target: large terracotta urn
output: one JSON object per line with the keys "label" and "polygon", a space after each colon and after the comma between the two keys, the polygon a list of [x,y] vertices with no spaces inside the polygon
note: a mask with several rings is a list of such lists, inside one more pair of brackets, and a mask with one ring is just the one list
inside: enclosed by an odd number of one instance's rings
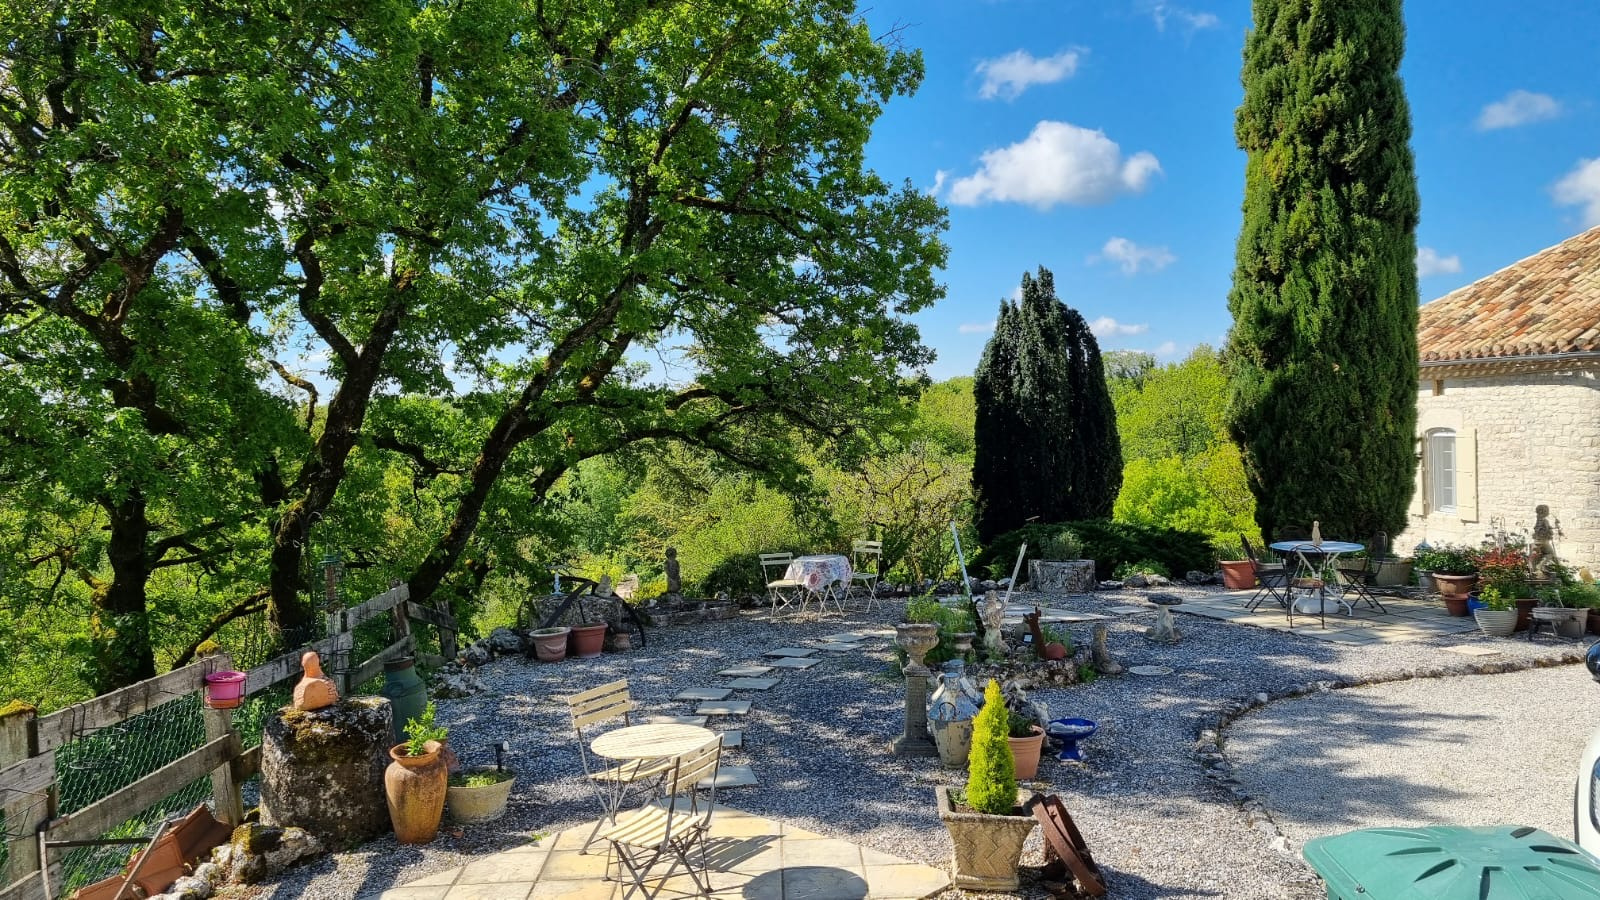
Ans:
{"label": "large terracotta urn", "polygon": [[442,746],[438,741],[427,741],[423,755],[407,756],[405,743],[391,747],[390,754],[393,761],[385,772],[384,781],[389,811],[398,841],[402,844],[421,844],[431,842],[436,835],[444,808],[448,785],[448,768],[440,753]]}

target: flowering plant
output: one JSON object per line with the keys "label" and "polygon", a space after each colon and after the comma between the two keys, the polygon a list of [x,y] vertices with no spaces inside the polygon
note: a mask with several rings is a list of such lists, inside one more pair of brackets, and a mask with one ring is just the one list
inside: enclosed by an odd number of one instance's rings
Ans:
{"label": "flowering plant", "polygon": [[1531,596],[1529,558],[1526,548],[1515,546],[1499,546],[1491,545],[1474,552],[1474,560],[1480,579],[1485,586],[1494,588],[1500,595],[1508,599],[1514,599]]}

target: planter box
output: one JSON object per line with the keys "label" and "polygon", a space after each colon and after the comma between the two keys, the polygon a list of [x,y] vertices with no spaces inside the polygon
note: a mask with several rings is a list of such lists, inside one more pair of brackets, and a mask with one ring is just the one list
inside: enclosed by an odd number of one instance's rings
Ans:
{"label": "planter box", "polygon": [[1030,560],[1029,565],[1029,590],[1036,592],[1059,594],[1082,594],[1094,592],[1096,586],[1094,560],[1072,560],[1060,561]]}
{"label": "planter box", "polygon": [[935,788],[939,817],[950,833],[954,847],[953,886],[967,890],[1013,892],[1019,887],[1018,866],[1023,845],[1037,823],[1034,817],[1023,810],[1022,804],[1031,797],[1031,792],[1018,790],[1018,804],[1011,815],[990,815],[972,812],[958,812],[954,807],[947,787],[941,786]]}
{"label": "planter box", "polygon": [[1376,566],[1373,583],[1377,586],[1391,587],[1409,585],[1411,578],[1414,560],[1408,558],[1402,559],[1395,558],[1374,560]]}

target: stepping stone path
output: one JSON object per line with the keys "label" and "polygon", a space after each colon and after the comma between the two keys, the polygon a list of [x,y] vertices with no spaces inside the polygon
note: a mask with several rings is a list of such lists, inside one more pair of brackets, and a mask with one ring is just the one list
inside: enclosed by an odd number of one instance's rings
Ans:
{"label": "stepping stone path", "polygon": [[[675,723],[705,726],[711,716],[731,716],[749,714],[754,701],[727,699],[735,691],[768,691],[782,681],[777,670],[803,671],[822,662],[816,655],[819,650],[837,653],[859,652],[868,636],[893,636],[893,630],[874,630],[865,634],[849,632],[826,636],[816,641],[814,647],[782,647],[766,652],[762,664],[748,663],[729,667],[716,672],[718,676],[732,679],[725,686],[685,688],[672,698],[681,701],[700,701],[693,716],[651,716],[644,720],[653,723]],[[751,767],[742,765],[721,765],[714,785],[719,788],[754,786],[760,783]],[[724,749],[743,748],[743,729],[730,729],[720,732]],[[701,787],[711,787],[711,781],[701,782]]]}
{"label": "stepping stone path", "polygon": [[1126,605],[1108,608],[1108,612],[1119,614],[1135,614],[1153,611],[1150,607],[1140,606]]}
{"label": "stepping stone path", "polygon": [[733,692],[729,688],[690,688],[675,695],[673,699],[682,700],[720,701],[725,699]]}

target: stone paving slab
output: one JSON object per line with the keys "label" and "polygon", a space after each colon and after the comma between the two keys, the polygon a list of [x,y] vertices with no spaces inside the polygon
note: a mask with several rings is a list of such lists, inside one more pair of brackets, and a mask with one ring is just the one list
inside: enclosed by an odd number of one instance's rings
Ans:
{"label": "stone paving slab", "polygon": [[704,727],[707,723],[708,717],[704,715],[683,716],[655,715],[643,719],[646,724],[683,724]]}
{"label": "stone paving slab", "polygon": [[864,640],[866,636],[862,634],[850,632],[823,636],[820,640],[829,642],[850,643],[855,643]]}
{"label": "stone paving slab", "polygon": [[[787,826],[778,820],[756,816],[719,803],[713,816],[706,848],[712,896],[729,900],[783,900],[789,898],[916,900],[941,894],[950,884],[947,872],[837,839]],[[625,886],[603,880],[607,856],[603,853],[579,854],[577,849],[594,825],[588,822],[543,840],[474,860],[467,865],[439,872],[382,893],[382,900],[612,900],[623,896]],[[681,874],[651,883],[661,885],[663,898],[683,898],[696,894],[689,875]],[[670,864],[664,860],[659,866],[664,872]]]}
{"label": "stone paving slab", "polygon": [[743,741],[743,730],[735,729],[721,732],[721,743],[723,748],[728,749],[741,748]]}
{"label": "stone paving slab", "polygon": [[[715,780],[715,786],[719,789],[737,787],[757,786],[759,782],[752,768],[748,766],[734,765],[720,765]],[[712,786],[712,780],[706,779],[699,782],[699,787],[706,788]]]}
{"label": "stone paving slab", "polygon": [[731,688],[697,688],[684,689],[674,696],[673,700],[722,700],[727,698],[732,692]]}
{"label": "stone paving slab", "polygon": [[740,715],[747,714],[752,706],[752,701],[746,700],[720,700],[701,703],[695,710],[696,714],[701,716],[716,715]]}
{"label": "stone paving slab", "polygon": [[791,658],[782,658],[773,661],[773,666],[779,668],[803,670],[820,663],[821,659]]}
{"label": "stone paving slab", "polygon": [[831,642],[825,642],[817,644],[817,649],[832,652],[853,652],[861,650],[861,645],[857,643]]}
{"label": "stone paving slab", "polygon": [[1127,605],[1108,608],[1108,612],[1123,615],[1150,612],[1154,611],[1153,607]]}
{"label": "stone paving slab", "polygon": [[744,690],[767,691],[781,682],[779,678],[758,678],[739,678],[729,683],[730,688],[737,690]]}
{"label": "stone paving slab", "polygon": [[740,678],[756,677],[766,675],[772,671],[772,667],[764,665],[745,665],[733,667],[719,671],[715,674],[722,676]]}
{"label": "stone paving slab", "polygon": [[767,657],[786,658],[801,658],[813,656],[817,651],[813,648],[781,647],[767,652],[763,655]]}
{"label": "stone paving slab", "polygon": [[1441,648],[1446,652],[1475,657],[1499,655],[1499,651],[1490,647],[1467,644]]}

